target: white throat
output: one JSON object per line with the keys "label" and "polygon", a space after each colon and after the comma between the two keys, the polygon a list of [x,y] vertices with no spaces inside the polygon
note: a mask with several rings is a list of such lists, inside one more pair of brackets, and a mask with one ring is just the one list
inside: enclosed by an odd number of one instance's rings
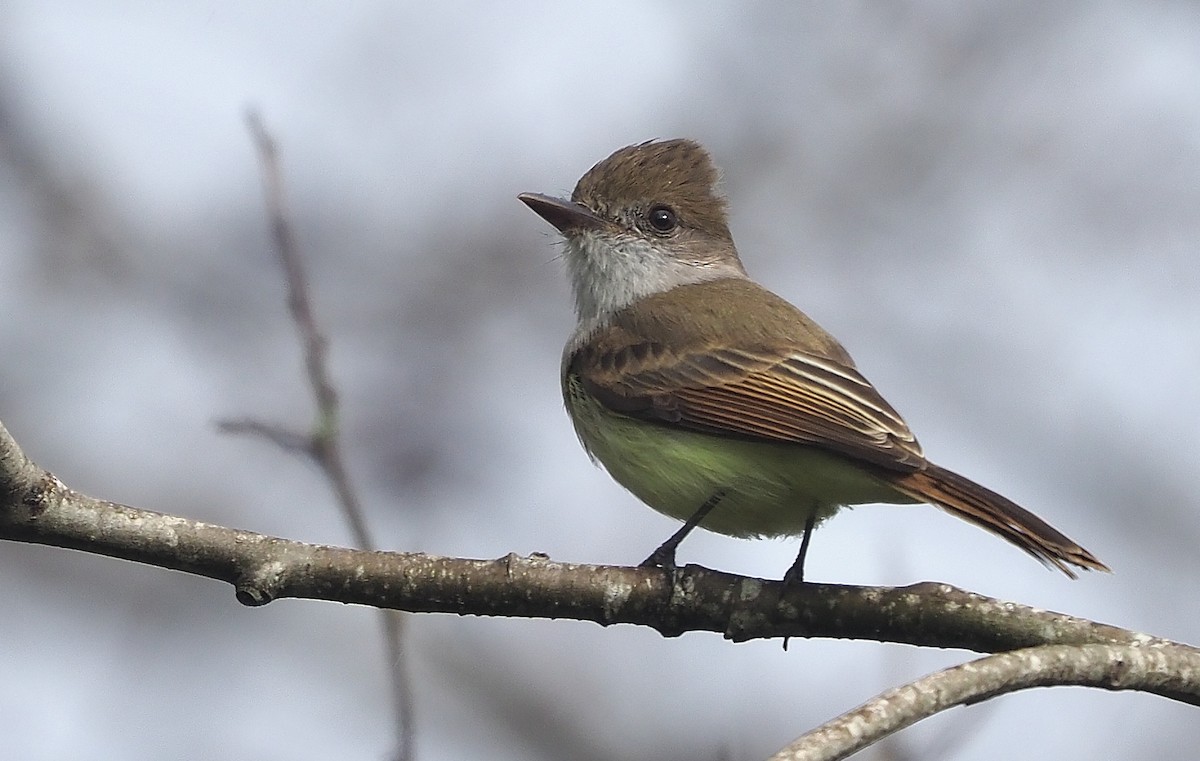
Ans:
{"label": "white throat", "polygon": [[745,272],[737,260],[707,258],[692,260],[682,259],[663,251],[642,237],[631,235],[614,237],[611,233],[600,235],[590,232],[582,232],[566,241],[566,258],[574,295],[578,322],[576,334],[586,334],[607,323],[614,313],[641,299],[685,285],[732,277],[747,278]]}

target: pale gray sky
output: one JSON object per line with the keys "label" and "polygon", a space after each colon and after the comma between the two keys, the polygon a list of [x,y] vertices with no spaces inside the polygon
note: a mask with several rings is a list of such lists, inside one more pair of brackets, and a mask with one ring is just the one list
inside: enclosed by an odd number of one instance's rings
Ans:
{"label": "pale gray sky", "polygon": [[[218,436],[213,420],[247,413],[304,426],[310,408],[274,262],[244,110],[255,105],[280,144],[291,206],[345,404],[347,446],[377,534],[388,548],[478,557],[539,551],[575,562],[636,563],[674,529],[588,464],[560,407],[557,358],[573,319],[553,233],[514,198],[519,191],[567,193],[581,173],[619,146],[655,137],[691,136],[706,143],[723,169],[735,236],[749,270],[834,332],[917,433],[931,458],[1011,496],[1079,540],[1117,571],[1071,583],[982,532],[925,507],[864,507],[837,517],[816,535],[807,568],[814,580],[901,585],[928,578],[1191,642],[1200,638],[1192,581],[1200,572],[1195,443],[1200,362],[1200,9],[1189,3],[488,4],[113,3],[9,1],[0,10],[0,357],[0,417],[34,458],[83,491],[149,508],[317,542],[349,541],[314,471],[261,443]],[[65,551],[6,544],[0,554],[0,756],[27,759],[382,759],[390,747],[381,650],[372,611],[292,600],[249,611],[220,584]],[[423,616],[412,623],[421,758],[763,758],[803,731],[891,685],[968,656],[854,642],[730,643],[699,633],[668,641],[636,628]],[[1025,748],[1058,760],[1190,757],[1200,738],[1192,711],[1157,698],[1057,689],[1016,696],[928,721],[897,740],[914,758],[957,732],[956,760],[1009,759]],[[681,561],[777,578],[789,564],[796,544],[701,536],[683,545]]]}

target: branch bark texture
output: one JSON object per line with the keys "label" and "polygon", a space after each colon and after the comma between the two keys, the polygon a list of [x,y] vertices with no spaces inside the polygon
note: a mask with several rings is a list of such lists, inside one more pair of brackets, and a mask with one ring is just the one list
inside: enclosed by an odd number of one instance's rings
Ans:
{"label": "branch bark texture", "polygon": [[804,736],[778,754],[775,759],[840,759],[887,735],[946,708],[1029,687],[1068,684],[1140,690],[1200,706],[1200,649],[1075,617],[993,599],[942,584],[924,583],[899,588],[865,587],[810,583],[794,586],[689,566],[670,574],[658,569],[559,563],[541,555],[481,560],[314,545],[177,517],[93,498],[75,491],[30,460],[0,422],[0,539],[68,548],[181,571],[230,583],[241,603],[253,607],[286,597],[334,601],[414,612],[588,620],[605,626],[620,623],[648,626],[669,637],[689,631],[713,631],[735,641],[772,637],[830,637],[873,640],[998,653],[933,675],[888,692]]}
{"label": "branch bark texture", "polygon": [[657,569],[560,563],[538,556],[477,560],[408,553],[366,551],[304,543],[167,515],[98,499],[76,492],[28,459],[0,423],[0,538],[69,548],[182,571],[230,583],[243,605],[261,605],[282,597],[308,598],[419,612],[572,619],[649,626],[670,637],[689,631],[714,631],[736,641],[773,637],[841,637],[996,652],[1047,644],[1107,643],[1145,645],[1165,640],[1078,618],[993,599],[941,584],[925,583],[900,588],[807,584],[797,587],[690,566],[672,575]]}

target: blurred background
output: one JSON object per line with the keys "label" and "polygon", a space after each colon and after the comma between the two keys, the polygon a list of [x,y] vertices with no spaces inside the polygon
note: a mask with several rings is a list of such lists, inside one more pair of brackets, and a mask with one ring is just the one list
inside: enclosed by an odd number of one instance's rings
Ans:
{"label": "blurred background", "polygon": [[[723,168],[735,237],[749,271],[833,331],[917,433],[930,457],[1016,499],[1092,550],[1116,571],[1071,582],[983,532],[930,508],[865,506],[842,514],[817,533],[806,569],[813,580],[881,585],[933,580],[1194,643],[1200,641],[1196,431],[1200,361],[1200,7],[1192,3],[451,3],[107,3],[6,0],[0,21],[0,417],[34,459],[83,492],[156,510],[313,542],[348,543],[349,535],[316,469],[262,441],[220,435],[215,420],[248,415],[306,428],[312,410],[267,223],[245,109],[256,107],[279,144],[289,206],[343,402],[345,446],[375,534],[386,548],[490,559],[512,551],[586,563],[637,563],[674,529],[588,463],[561,408],[556,372],[573,316],[553,230],[515,199],[521,190],[567,194],[582,172],[620,146],[661,136],[701,139]],[[224,584],[80,553],[8,543],[0,551],[0,756],[25,759],[385,759],[393,748],[384,657],[374,610],[296,600],[246,610]],[[758,759],[878,691],[971,656],[865,642],[732,643],[702,632],[667,641],[648,630],[557,621],[489,620],[426,615],[409,619],[419,759]],[[1196,710],[1144,695],[1061,689],[1024,693],[934,718],[861,755],[868,759],[1190,759],[1200,741]],[[679,560],[774,579],[790,565],[797,543],[703,536],[685,542]]]}

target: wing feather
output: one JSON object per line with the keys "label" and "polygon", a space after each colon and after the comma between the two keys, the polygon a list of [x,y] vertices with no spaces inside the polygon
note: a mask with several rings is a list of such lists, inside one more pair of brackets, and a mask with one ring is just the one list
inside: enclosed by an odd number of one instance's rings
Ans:
{"label": "wing feather", "polygon": [[836,360],[790,349],[699,347],[678,355],[659,344],[640,341],[617,344],[601,340],[581,349],[569,363],[568,372],[579,375],[584,388],[604,405],[622,414],[708,433],[769,441],[811,444],[900,471],[917,470],[925,461],[920,447],[905,422],[857,370]]}

